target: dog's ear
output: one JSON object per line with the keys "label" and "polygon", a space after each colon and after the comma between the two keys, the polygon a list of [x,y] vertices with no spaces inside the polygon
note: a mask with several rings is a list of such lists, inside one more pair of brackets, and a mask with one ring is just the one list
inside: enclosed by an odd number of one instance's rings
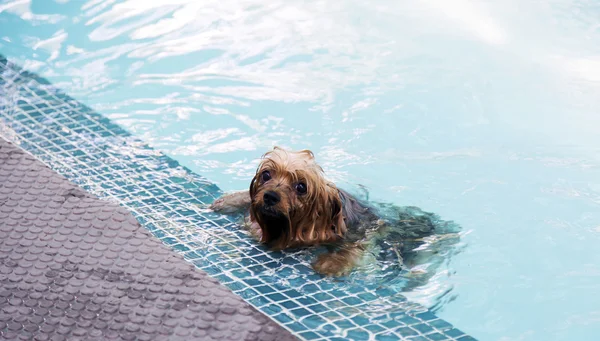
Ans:
{"label": "dog's ear", "polygon": [[339,195],[337,188],[333,187],[329,187],[328,194],[328,199],[329,205],[331,212],[331,228],[334,234],[339,237],[343,237],[346,233],[347,229],[344,218],[342,202]]}
{"label": "dog's ear", "polygon": [[259,175],[258,170],[257,172],[253,178],[252,179],[250,184],[249,193],[251,198],[254,198],[255,195],[257,190],[258,184],[258,179]]}

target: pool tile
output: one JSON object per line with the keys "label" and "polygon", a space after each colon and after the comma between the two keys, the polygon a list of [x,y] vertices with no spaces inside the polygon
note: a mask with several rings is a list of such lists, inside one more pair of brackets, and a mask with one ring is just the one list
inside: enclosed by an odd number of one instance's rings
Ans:
{"label": "pool tile", "polygon": [[413,329],[409,327],[401,327],[394,330],[399,334],[403,336],[403,337],[414,336],[418,335],[418,332]]}
{"label": "pool tile", "polygon": [[453,328],[445,331],[444,330],[444,334],[454,338],[458,338],[463,336],[464,334],[463,332],[457,329]]}
{"label": "pool tile", "polygon": [[457,341],[477,341],[476,339],[470,336],[465,335],[465,336],[458,338]]}
{"label": "pool tile", "polygon": [[407,337],[406,339],[412,341],[431,341],[430,339],[424,336],[418,335],[416,336]]}
{"label": "pool tile", "polygon": [[448,337],[442,334],[435,332],[426,335],[429,340],[434,341],[442,341],[449,340]]}
{"label": "pool tile", "polygon": [[375,336],[375,340],[378,341],[397,341],[402,339],[398,336],[391,334],[379,334]]}
{"label": "pool tile", "polygon": [[435,319],[437,320],[430,321],[429,324],[430,325],[435,328],[441,331],[446,331],[444,330],[452,329],[452,325],[449,323],[445,321],[440,319]]}

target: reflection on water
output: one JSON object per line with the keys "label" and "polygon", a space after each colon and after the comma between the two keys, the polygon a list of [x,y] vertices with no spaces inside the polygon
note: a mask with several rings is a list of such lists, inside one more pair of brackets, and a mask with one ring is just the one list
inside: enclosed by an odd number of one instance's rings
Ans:
{"label": "reflection on water", "polygon": [[596,316],[600,286],[600,255],[595,252],[600,235],[599,141],[600,125],[600,26],[598,6],[592,1],[553,0],[544,2],[447,0],[375,1],[153,0],[0,0],[0,51],[33,72],[39,72],[66,91],[227,190],[246,188],[260,155],[273,145],[312,149],[332,180],[349,187],[366,186],[375,200],[402,205],[414,205],[462,225],[468,247],[435,273],[428,283],[408,294],[411,299],[439,310],[440,315],[481,339],[587,339],[600,333],[600,323],[590,316]]}

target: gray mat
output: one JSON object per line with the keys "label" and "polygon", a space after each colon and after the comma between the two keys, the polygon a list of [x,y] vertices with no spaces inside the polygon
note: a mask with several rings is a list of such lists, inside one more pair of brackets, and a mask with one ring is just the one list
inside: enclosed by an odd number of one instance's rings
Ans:
{"label": "gray mat", "polygon": [[213,279],[182,259],[153,237],[122,207],[90,195],[4,139],[0,139],[0,338],[10,340],[264,340],[295,340],[295,337]]}

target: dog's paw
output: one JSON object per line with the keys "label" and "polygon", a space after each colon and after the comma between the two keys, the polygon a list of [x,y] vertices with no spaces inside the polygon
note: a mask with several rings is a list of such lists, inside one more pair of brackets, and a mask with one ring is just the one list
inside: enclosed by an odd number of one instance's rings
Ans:
{"label": "dog's paw", "polygon": [[352,267],[348,259],[342,255],[335,253],[324,253],[326,254],[321,254],[313,264],[313,269],[318,273],[325,276],[334,277],[339,277],[344,276],[350,273]]}
{"label": "dog's paw", "polygon": [[251,202],[250,197],[248,191],[241,191],[239,192],[235,192],[223,195],[212,203],[208,208],[215,212],[225,214],[231,214],[238,213],[249,208]]}
{"label": "dog's paw", "polygon": [[209,209],[215,212],[221,212],[225,210],[226,210],[226,202],[224,198],[220,198],[216,200],[209,206]]}

